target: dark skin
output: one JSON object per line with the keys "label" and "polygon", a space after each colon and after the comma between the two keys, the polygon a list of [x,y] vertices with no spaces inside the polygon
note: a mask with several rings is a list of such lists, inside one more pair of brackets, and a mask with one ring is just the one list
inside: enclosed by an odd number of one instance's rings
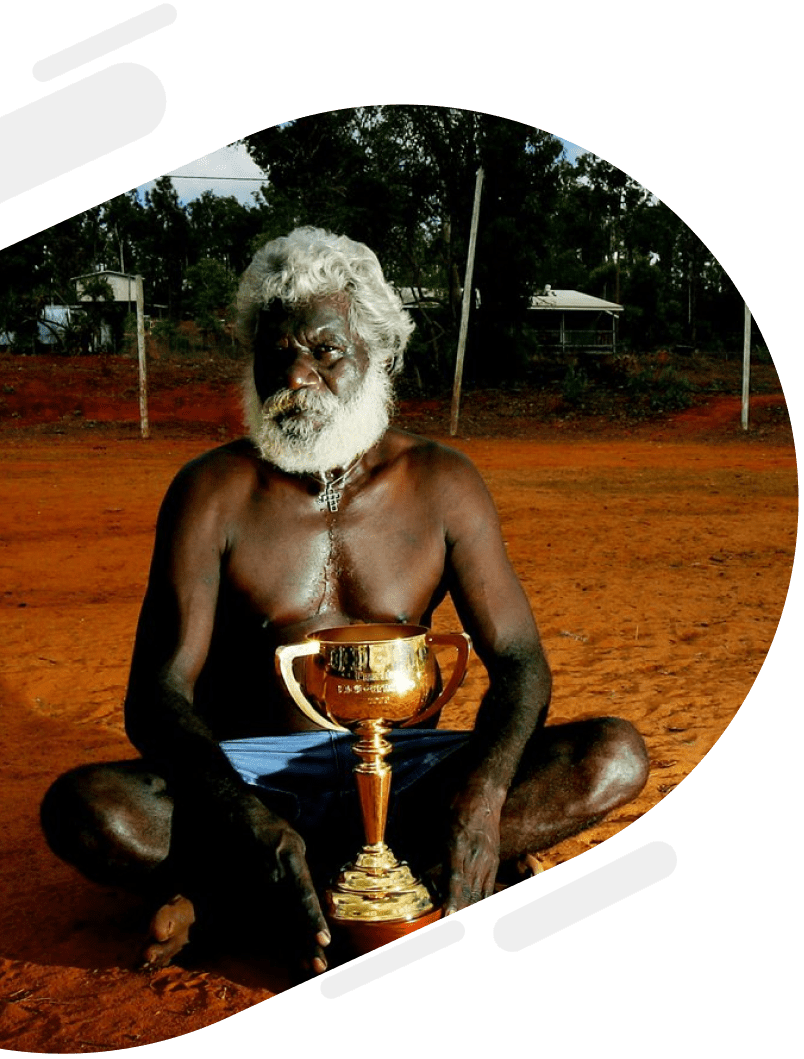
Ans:
{"label": "dark skin", "polygon": [[[338,512],[322,511],[316,500],[320,487],[312,477],[286,474],[260,458],[251,441],[243,439],[214,450],[186,466],[173,482],[160,512],[151,573],[138,629],[126,706],[126,730],[148,766],[125,774],[109,765],[105,795],[94,772],[86,798],[111,813],[136,793],[145,807],[150,847],[128,812],[125,825],[108,828],[127,849],[127,862],[148,863],[164,889],[145,959],[154,966],[166,963],[187,942],[197,903],[197,878],[209,878],[220,860],[236,865],[236,876],[252,879],[254,894],[273,894],[292,912],[302,964],[315,973],[325,970],[329,936],[303,836],[241,781],[218,746],[220,739],[297,732],[313,727],[278,685],[273,664],[275,648],[326,627],[357,622],[403,622],[430,626],[435,608],[449,593],[491,681],[440,821],[427,823],[442,854],[446,914],[491,895],[501,866],[577,832],[633,796],[646,780],[646,757],[640,738],[626,722],[610,719],[544,728],[552,681],[527,598],[507,558],[493,502],[475,468],[458,452],[391,428],[347,477]],[[263,314],[255,347],[254,378],[262,401],[281,388],[313,388],[345,400],[361,385],[370,353],[349,327],[345,297],[338,296]],[[269,899],[248,905],[255,923]],[[203,842],[193,844],[194,828],[203,831]],[[212,851],[205,862],[197,851],[202,845]]]}

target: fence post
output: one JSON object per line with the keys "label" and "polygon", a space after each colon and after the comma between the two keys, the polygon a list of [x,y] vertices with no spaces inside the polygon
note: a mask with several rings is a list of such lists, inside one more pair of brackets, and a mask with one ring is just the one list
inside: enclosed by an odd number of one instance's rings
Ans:
{"label": "fence post", "polygon": [[752,318],[748,306],[744,303],[744,331],[743,354],[742,399],[741,424],[744,431],[748,431],[749,393],[751,336]]}
{"label": "fence post", "polygon": [[144,439],[149,438],[149,428],[147,398],[147,371],[144,322],[144,302],[143,279],[142,275],[135,275],[135,282],[137,327],[138,366],[139,374],[139,399],[141,434]]}
{"label": "fence post", "polygon": [[469,312],[472,293],[472,283],[481,191],[483,180],[483,171],[482,167],[477,170],[474,202],[470,233],[470,238],[463,294],[462,312],[453,389],[450,428],[451,437],[457,435],[466,338],[467,338]]}

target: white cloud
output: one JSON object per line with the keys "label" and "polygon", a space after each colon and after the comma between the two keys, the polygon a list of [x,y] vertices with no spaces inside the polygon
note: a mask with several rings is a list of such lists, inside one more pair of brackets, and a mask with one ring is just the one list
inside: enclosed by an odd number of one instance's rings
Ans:
{"label": "white cloud", "polygon": [[[233,145],[224,147],[173,170],[169,175],[176,178],[173,183],[181,200],[187,202],[199,197],[203,192],[208,190],[219,196],[232,196],[245,204],[252,204],[254,194],[266,180],[265,173],[253,162],[244,145]],[[141,197],[154,186],[154,181],[150,181],[137,189]]]}

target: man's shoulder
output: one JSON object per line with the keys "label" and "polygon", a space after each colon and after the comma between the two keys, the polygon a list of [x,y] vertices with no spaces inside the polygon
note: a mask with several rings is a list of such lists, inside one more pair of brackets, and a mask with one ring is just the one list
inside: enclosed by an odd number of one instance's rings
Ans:
{"label": "man's shoulder", "polygon": [[180,469],[178,476],[193,478],[209,475],[228,477],[237,477],[256,474],[259,462],[259,456],[252,442],[247,438],[243,437],[208,450],[193,458]]}
{"label": "man's shoulder", "polygon": [[429,462],[439,466],[455,466],[459,465],[472,466],[471,461],[460,451],[439,441],[392,426],[387,433],[386,437],[394,455],[406,455],[414,459],[418,459]]}
{"label": "man's shoulder", "polygon": [[439,483],[456,479],[464,480],[471,479],[480,481],[480,475],[471,460],[462,452],[444,443],[393,427],[387,434],[391,445],[392,459],[405,459],[412,468],[416,468],[427,478]]}
{"label": "man's shoulder", "polygon": [[197,503],[208,501],[213,498],[223,500],[253,489],[258,481],[260,472],[260,460],[252,443],[246,438],[241,438],[202,453],[189,461],[176,474],[167,495]]}

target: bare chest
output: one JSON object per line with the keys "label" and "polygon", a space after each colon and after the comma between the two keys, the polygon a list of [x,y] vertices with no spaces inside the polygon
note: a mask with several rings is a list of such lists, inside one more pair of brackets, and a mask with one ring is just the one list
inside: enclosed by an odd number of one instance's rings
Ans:
{"label": "bare chest", "polygon": [[233,600],[275,632],[302,630],[348,621],[419,621],[430,608],[443,580],[445,559],[444,528],[437,512],[422,498],[412,494],[389,496],[374,492],[341,502],[338,512],[322,509],[312,495],[290,498],[268,494],[254,498],[235,533],[225,562],[223,587]]}

